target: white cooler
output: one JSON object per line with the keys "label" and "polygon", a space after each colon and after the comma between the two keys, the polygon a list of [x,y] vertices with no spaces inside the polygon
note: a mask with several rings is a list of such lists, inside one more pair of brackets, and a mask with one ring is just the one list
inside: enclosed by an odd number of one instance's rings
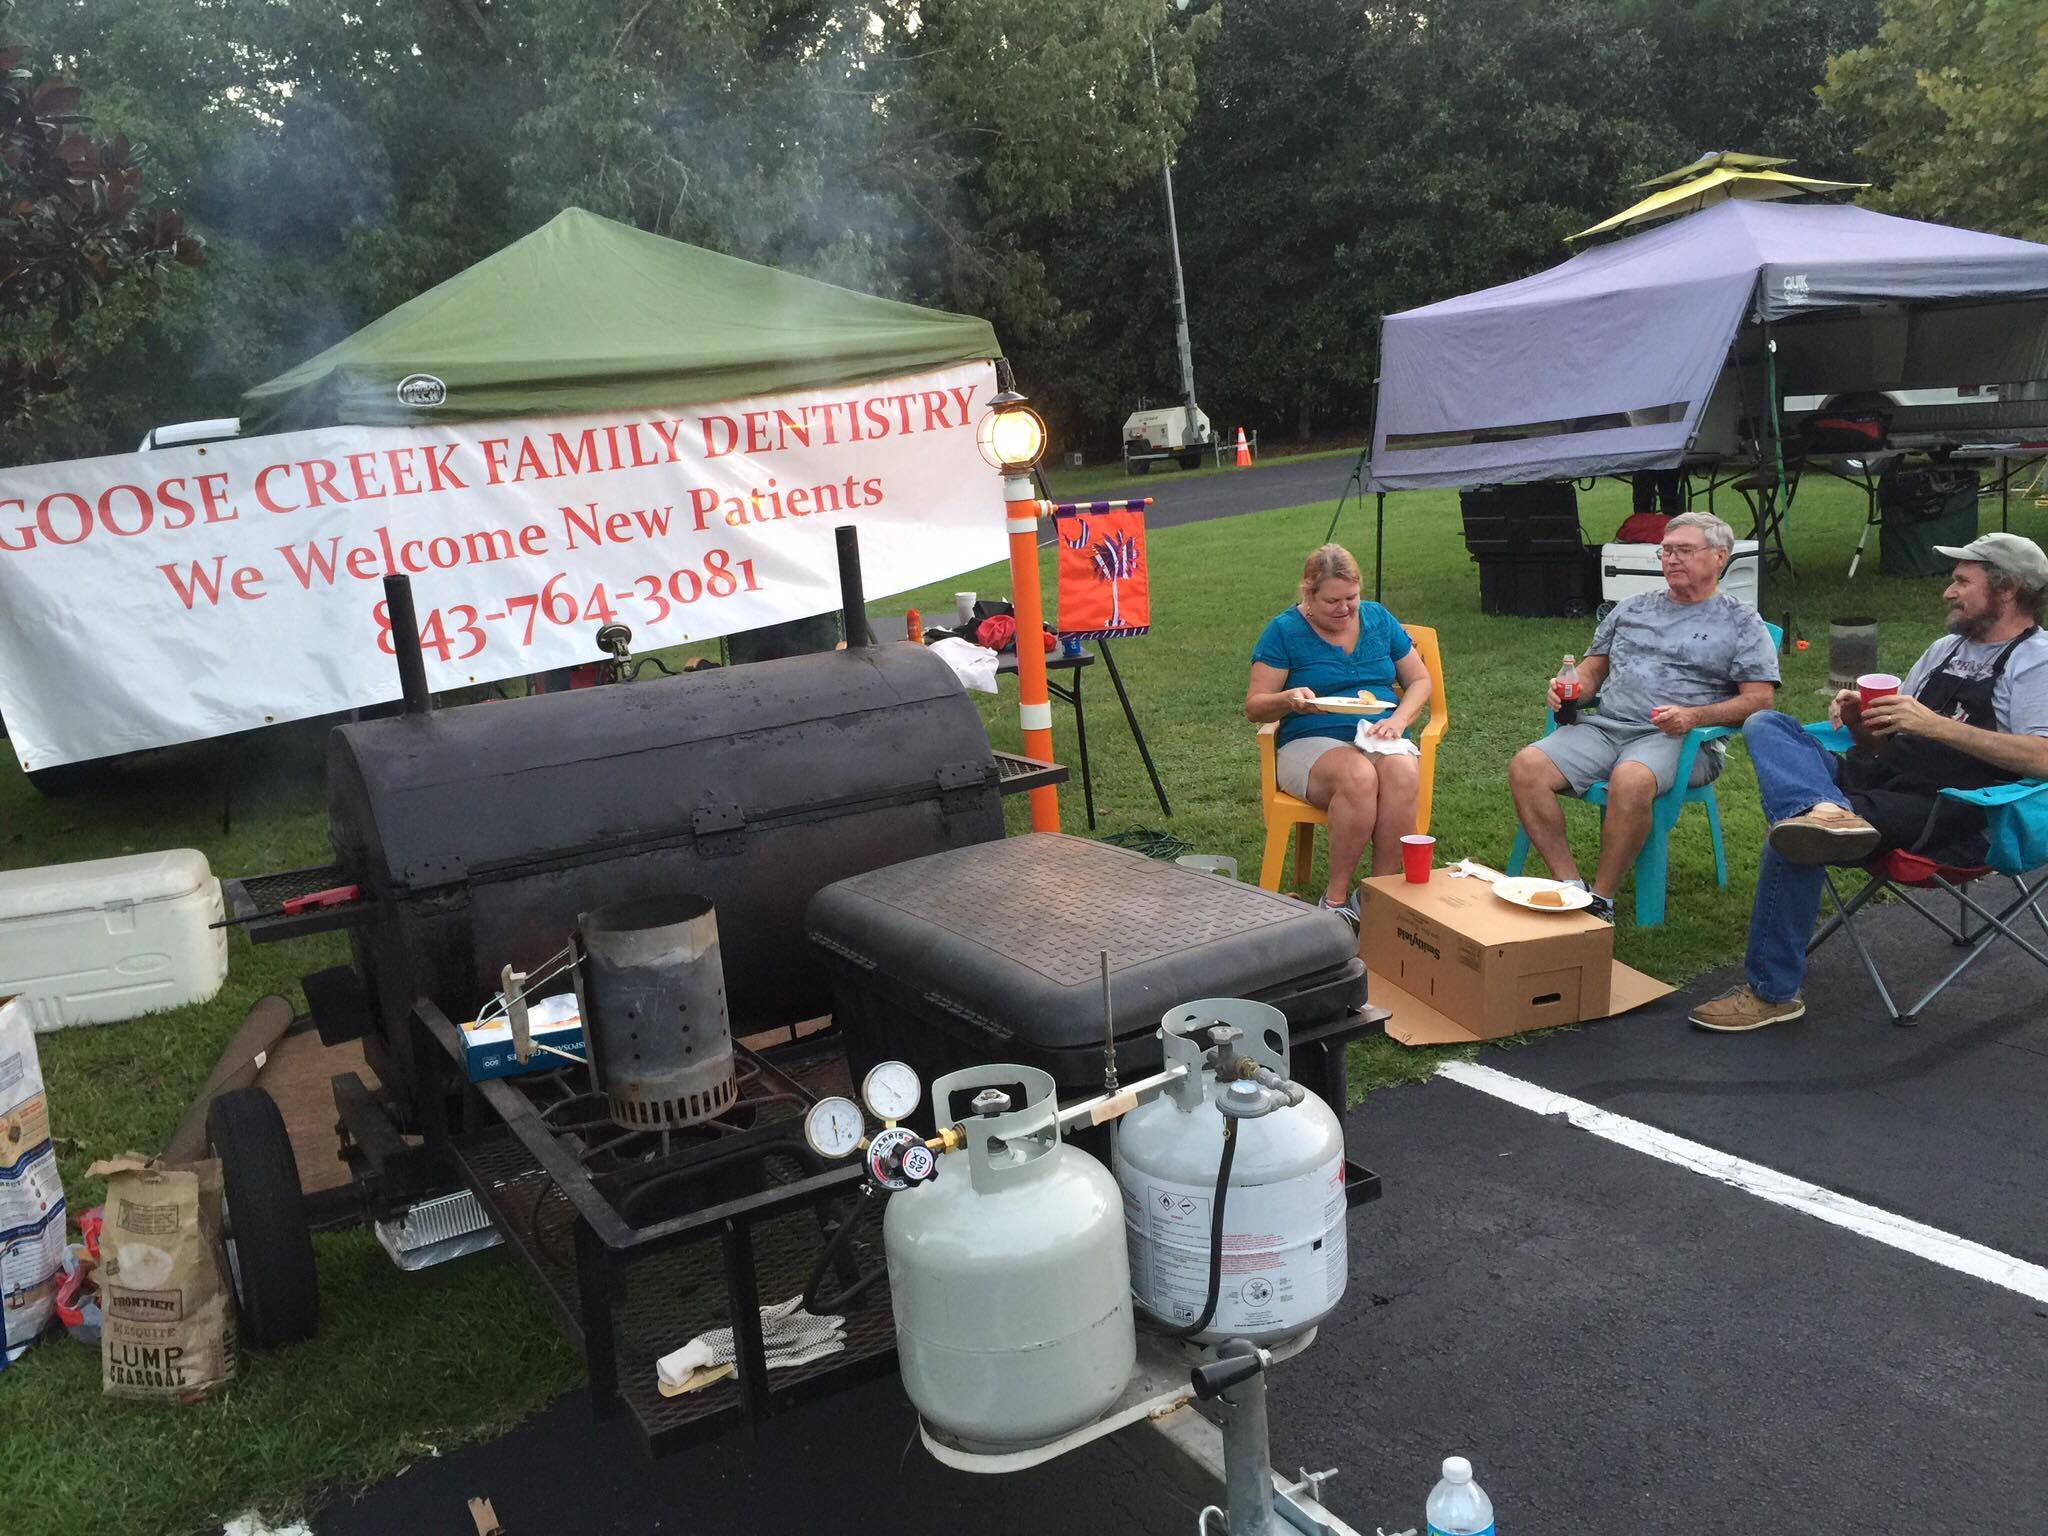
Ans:
{"label": "white cooler", "polygon": [[221,888],[201,851],[183,849],[0,872],[0,997],[18,995],[39,1034],[74,1025],[117,1021],[208,999],[219,990],[227,971],[226,932],[209,926],[224,916]]}
{"label": "white cooler", "polygon": [[[1608,543],[1601,546],[1599,564],[1602,603],[1611,604],[1638,593],[1661,590],[1665,583],[1655,544]],[[1750,539],[1737,540],[1720,582],[1720,591],[1753,609],[1759,607],[1759,571],[1758,542]]]}

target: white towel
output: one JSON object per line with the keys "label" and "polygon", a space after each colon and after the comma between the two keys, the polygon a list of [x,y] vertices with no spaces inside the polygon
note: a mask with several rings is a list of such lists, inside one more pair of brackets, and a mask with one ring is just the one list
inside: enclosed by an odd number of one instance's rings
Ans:
{"label": "white towel", "polygon": [[1354,744],[1358,749],[1371,755],[1400,755],[1419,756],[1419,750],[1415,743],[1404,736],[1385,738],[1368,735],[1368,727],[1374,722],[1362,720],[1354,736]]}

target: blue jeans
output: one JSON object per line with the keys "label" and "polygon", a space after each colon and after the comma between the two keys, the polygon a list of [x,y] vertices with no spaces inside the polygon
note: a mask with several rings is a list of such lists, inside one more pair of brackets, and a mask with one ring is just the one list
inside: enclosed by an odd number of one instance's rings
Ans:
{"label": "blue jeans", "polygon": [[[1806,951],[1819,910],[1825,875],[1823,867],[1790,864],[1767,846],[1763,852],[1753,905],[1745,960],[1746,979],[1757,996],[1775,1003],[1797,995],[1806,970]],[[1750,716],[1742,729],[1757,778],[1762,808],[1770,823],[1797,816],[1824,801],[1847,807],[1849,802],[1836,783],[1840,761],[1786,714],[1770,710]]]}

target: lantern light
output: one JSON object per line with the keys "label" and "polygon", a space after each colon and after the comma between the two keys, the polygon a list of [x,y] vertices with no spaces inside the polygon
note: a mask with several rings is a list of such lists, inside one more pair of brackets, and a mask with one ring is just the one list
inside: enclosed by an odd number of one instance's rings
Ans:
{"label": "lantern light", "polygon": [[978,448],[987,463],[1007,474],[1024,474],[1038,464],[1046,446],[1046,430],[1043,421],[1028,405],[1025,397],[1011,389],[1004,389],[993,398],[989,411],[982,419],[977,434]]}

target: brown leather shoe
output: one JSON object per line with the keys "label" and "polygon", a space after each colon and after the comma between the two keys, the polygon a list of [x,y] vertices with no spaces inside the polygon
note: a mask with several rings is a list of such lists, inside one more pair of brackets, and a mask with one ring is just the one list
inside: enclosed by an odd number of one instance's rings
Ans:
{"label": "brown leather shoe", "polygon": [[1746,983],[1714,999],[1696,1006],[1689,1014],[1690,1022],[1700,1028],[1717,1032],[1744,1032],[1803,1017],[1807,1009],[1799,997],[1780,1002],[1770,1002],[1759,997]]}
{"label": "brown leather shoe", "polygon": [[1768,837],[1769,846],[1788,862],[1803,865],[1860,864],[1874,855],[1881,839],[1878,829],[1849,809],[1831,802],[1820,802],[1802,814],[1778,822],[1771,827]]}

